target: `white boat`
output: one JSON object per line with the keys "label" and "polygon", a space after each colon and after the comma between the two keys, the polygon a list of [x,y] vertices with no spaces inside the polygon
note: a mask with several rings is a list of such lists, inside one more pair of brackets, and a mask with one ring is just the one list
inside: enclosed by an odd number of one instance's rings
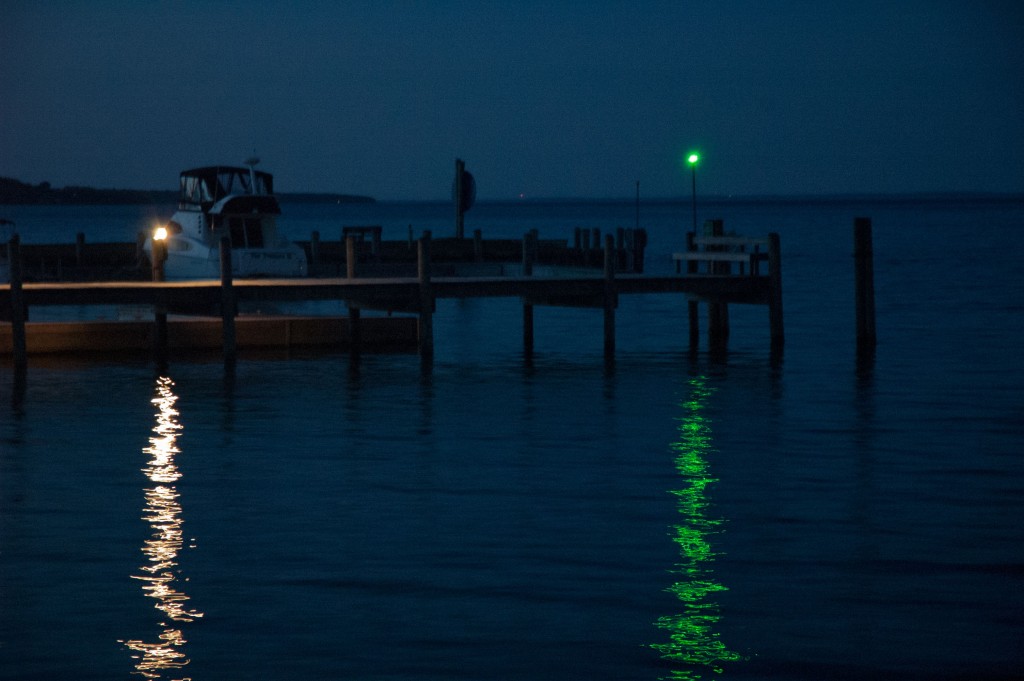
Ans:
{"label": "white boat", "polygon": [[180,189],[178,209],[167,224],[159,227],[148,237],[144,246],[148,256],[152,259],[152,239],[163,239],[166,244],[166,259],[164,263],[164,277],[168,280],[220,278],[220,242],[223,236],[231,241],[232,277],[300,277],[308,275],[305,250],[278,235],[276,219],[281,212],[277,198],[273,193],[273,175],[254,169],[258,159],[248,159],[245,167],[225,166],[202,167],[184,171],[180,175]]}

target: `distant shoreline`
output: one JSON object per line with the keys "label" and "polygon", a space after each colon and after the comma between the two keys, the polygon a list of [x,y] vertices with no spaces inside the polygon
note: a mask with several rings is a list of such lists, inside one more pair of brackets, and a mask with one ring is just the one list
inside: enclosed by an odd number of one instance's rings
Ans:
{"label": "distant shoreline", "polygon": [[[697,202],[701,205],[773,204],[782,205],[805,204],[880,203],[955,203],[972,202],[995,203],[1024,203],[1024,193],[934,191],[929,192],[821,194],[763,195],[732,195],[718,194],[698,195]],[[178,203],[178,191],[171,190],[102,189],[72,186],[54,189],[47,183],[32,185],[0,176],[0,205],[165,205]],[[296,192],[277,194],[282,201],[292,203],[405,204],[449,204],[451,199],[392,199],[380,200],[369,196],[335,193]],[[552,196],[548,197],[477,199],[478,205],[534,205],[598,203],[635,203],[637,198],[626,196],[605,198]],[[659,196],[640,197],[642,205],[690,203],[690,196],[669,197]]]}
{"label": "distant shoreline", "polygon": [[[45,182],[38,185],[32,185],[10,178],[0,177],[0,205],[142,205],[173,204],[178,202],[178,191],[165,190],[100,189],[89,187],[70,186],[61,188],[54,188]],[[311,203],[375,203],[375,199],[367,196],[332,193],[308,193],[278,193],[279,198],[288,202]]]}

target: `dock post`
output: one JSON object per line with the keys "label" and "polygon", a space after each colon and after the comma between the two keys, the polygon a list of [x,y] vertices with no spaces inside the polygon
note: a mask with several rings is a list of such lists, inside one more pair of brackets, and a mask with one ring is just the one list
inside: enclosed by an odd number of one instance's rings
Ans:
{"label": "dock post", "polygon": [[643,273],[644,269],[644,262],[645,250],[647,243],[647,232],[645,228],[640,228],[636,230],[634,237],[634,266],[633,271],[636,273]]}
{"label": "dock post", "polygon": [[356,241],[354,236],[349,235],[345,237],[346,278],[354,278],[356,275]]}
{"label": "dock post", "polygon": [[481,262],[484,260],[483,253],[483,248],[482,231],[476,228],[473,232],[473,240],[474,262]]}
{"label": "dock post", "polygon": [[321,256],[320,245],[320,232],[317,230],[313,230],[311,234],[310,247],[310,265],[319,265]]}
{"label": "dock post", "polygon": [[[728,304],[723,302],[709,302],[708,306],[709,328],[709,342],[711,346],[722,348],[727,344],[729,333],[729,321]],[[705,233],[710,232],[709,236],[717,237],[724,236],[724,222],[720,219],[705,220]],[[731,264],[727,262],[711,262],[710,267],[711,272],[716,275],[731,274]],[[706,250],[724,250],[726,247],[716,246],[709,246]]]}
{"label": "dock post", "polygon": [[228,237],[221,237],[220,244],[221,292],[222,336],[224,358],[227,365],[233,364],[236,356],[236,342],[235,325],[236,303],[233,288],[232,259],[230,241]]}
{"label": "dock post", "polygon": [[[167,363],[168,336],[167,327],[167,308],[165,304],[158,302],[154,307],[154,359],[161,372]],[[151,243],[151,281],[156,282],[163,282],[165,278],[164,266],[167,256],[167,246],[165,240],[153,239]]]}
{"label": "dock post", "polygon": [[85,244],[85,234],[79,231],[76,235],[75,252],[76,266],[81,267],[83,262],[83,255]]}
{"label": "dock post", "polygon": [[22,260],[20,248],[20,235],[15,233],[11,236],[8,246],[8,255],[9,265],[11,318],[12,332],[12,346],[15,371],[22,374],[27,366],[27,353],[25,319],[25,311],[22,288]]}
{"label": "dock post", "polygon": [[465,165],[464,161],[460,159],[456,159],[455,164],[454,195],[455,210],[456,212],[455,237],[460,240],[464,238],[464,213],[463,208],[465,189],[463,180],[465,176]]}
{"label": "dock post", "polygon": [[768,233],[769,294],[769,314],[771,349],[773,355],[780,355],[784,344],[783,307],[781,262],[781,250],[779,233]]}
{"label": "dock post", "polygon": [[626,260],[627,229],[620,227],[616,227],[616,241],[615,245],[616,251],[616,268],[620,271],[628,271]]}
{"label": "dock post", "polygon": [[856,317],[856,342],[858,356],[870,356],[875,350],[876,342],[873,267],[872,223],[870,218],[858,217],[854,222],[855,297]]}
{"label": "dock post", "polygon": [[375,261],[381,256],[382,236],[382,226],[378,225],[372,227],[371,234],[371,254]]}
{"label": "dock post", "polygon": [[[690,299],[688,303],[689,341],[691,350],[696,349],[699,345],[699,306],[696,300]],[[691,231],[686,233],[686,249],[688,253],[696,252],[695,237],[695,233]],[[686,275],[692,275],[696,274],[698,265],[696,260],[688,260],[686,267]]]}
{"label": "dock post", "polygon": [[617,305],[617,296],[615,284],[615,247],[614,238],[611,234],[605,236],[604,255],[604,278],[605,282],[604,305],[604,356],[606,361],[614,359],[615,351],[615,309]]}
{"label": "dock post", "polygon": [[[527,360],[532,359],[534,347],[534,305],[525,297],[523,303],[523,338],[524,354]],[[534,235],[530,232],[526,232],[522,239],[522,276],[532,276],[535,251],[533,243]]]}
{"label": "dock post", "polygon": [[[349,318],[350,357],[357,358],[361,350],[361,343],[360,308],[349,303],[347,307]],[[357,265],[355,251],[356,241],[354,236],[348,235],[345,239],[346,265],[346,278],[353,279],[357,274]]]}
{"label": "dock post", "polygon": [[419,350],[422,362],[426,365],[432,363],[434,351],[432,323],[432,317],[434,301],[430,280],[431,234],[430,230],[426,230],[418,242],[418,256],[419,306],[418,335]]}

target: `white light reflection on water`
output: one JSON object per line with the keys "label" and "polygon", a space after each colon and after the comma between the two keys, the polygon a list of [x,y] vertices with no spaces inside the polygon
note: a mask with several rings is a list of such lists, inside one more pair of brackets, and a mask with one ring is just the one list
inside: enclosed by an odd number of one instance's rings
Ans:
{"label": "white light reflection on water", "polygon": [[182,511],[175,483],[182,477],[174,459],[178,453],[177,440],[182,428],[175,405],[178,398],[173,391],[173,380],[161,376],[156,383],[156,394],[152,401],[156,408],[156,424],[144,453],[151,457],[143,471],[154,486],[145,489],[146,504],[143,519],[152,527],[152,534],[141,549],[147,560],[141,567],[141,573],[131,577],[143,582],[142,591],[146,596],[155,600],[154,607],[165,616],[159,624],[162,630],[156,642],[137,640],[120,641],[134,653],[136,672],[148,679],[163,679],[163,671],[181,669],[190,663],[184,651],[185,639],[179,623],[187,623],[203,616],[200,612],[187,608],[188,596],[178,588],[181,577],[176,558],[184,545],[182,527]]}
{"label": "white light reflection on water", "polygon": [[706,670],[721,675],[724,663],[738,661],[742,657],[726,647],[715,628],[720,619],[720,608],[713,595],[728,588],[716,580],[712,567],[716,555],[711,542],[711,536],[720,531],[721,519],[711,517],[708,512],[707,488],[718,480],[711,475],[707,456],[713,451],[710,420],[703,414],[710,391],[703,376],[690,380],[690,397],[682,406],[686,410],[679,427],[679,440],[671,445],[675,456],[674,462],[683,487],[672,491],[677,500],[677,509],[683,518],[673,528],[673,539],[679,546],[680,560],[674,571],[679,578],[668,590],[681,601],[682,613],[660,617],[654,624],[669,633],[669,641],[650,646],[672,663],[685,665],[671,671],[670,679],[700,679]]}

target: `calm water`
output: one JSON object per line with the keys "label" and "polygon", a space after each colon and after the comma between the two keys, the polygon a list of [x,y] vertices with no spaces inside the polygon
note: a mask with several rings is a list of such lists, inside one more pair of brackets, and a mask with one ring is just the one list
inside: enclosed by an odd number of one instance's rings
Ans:
{"label": "calm water", "polygon": [[[0,367],[0,679],[419,679],[1010,679],[1024,675],[1024,286],[1016,241],[1024,224],[1020,203],[861,203],[704,206],[700,217],[723,217],[727,228],[750,235],[782,234],[787,345],[781,366],[770,362],[766,308],[733,306],[729,352],[687,351],[686,306],[677,297],[622,298],[617,318],[618,359],[610,368],[602,360],[600,311],[537,309],[535,362],[527,367],[521,355],[520,306],[515,300],[438,301],[434,371],[424,376],[415,355],[368,355],[354,368],[343,354],[315,353],[241,358],[233,376],[214,358],[173,359],[164,377],[143,357],[86,361],[31,358],[24,397],[14,395],[9,363]],[[478,205],[467,216],[467,228],[512,238],[535,226],[546,236],[570,237],[572,227],[634,227],[633,204]],[[25,241],[127,240],[165,208],[7,208]],[[448,206],[392,204],[371,206],[286,206],[283,220],[294,237],[335,234],[343,224],[383,224],[386,238],[404,238],[409,226],[450,234]],[[853,340],[852,221],[859,214],[874,218],[879,346],[875,363],[857,365]],[[650,230],[649,270],[667,269],[689,218],[689,205],[644,204],[639,221]]]}

